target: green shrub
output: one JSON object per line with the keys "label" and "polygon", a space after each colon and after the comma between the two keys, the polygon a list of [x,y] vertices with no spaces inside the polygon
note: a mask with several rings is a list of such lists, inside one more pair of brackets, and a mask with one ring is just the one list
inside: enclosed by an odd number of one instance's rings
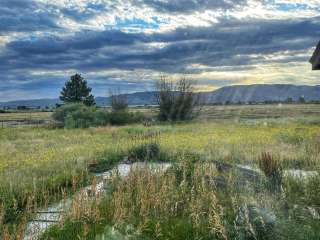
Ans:
{"label": "green shrub", "polygon": [[109,124],[110,122],[110,114],[107,112],[102,110],[98,110],[97,112],[96,110],[94,117],[95,115],[94,120],[94,126],[104,126]]}
{"label": "green shrub", "polygon": [[71,104],[67,104],[60,107],[55,110],[52,116],[54,120],[64,123],[67,116],[69,114],[76,111],[82,110],[87,108],[84,104],[80,103],[75,103]]}
{"label": "green shrub", "polygon": [[122,125],[127,124],[140,122],[144,119],[144,115],[142,113],[136,112],[135,113],[131,113],[125,110],[120,110],[122,111],[113,111],[110,113],[109,114],[110,124],[113,125]]}
{"label": "green shrub", "polygon": [[109,122],[109,117],[107,112],[102,111],[95,108],[89,107],[91,108],[86,108],[82,109],[69,113],[65,119],[65,127],[69,129],[76,128],[84,128],[107,125]]}
{"label": "green shrub", "polygon": [[88,168],[90,172],[94,172],[99,173],[107,171],[111,169],[117,164],[122,161],[125,156],[125,153],[121,151],[115,151],[117,150],[112,151],[108,151],[110,150],[103,152],[98,158],[98,160],[90,164],[89,164]]}
{"label": "green shrub", "polygon": [[291,177],[285,179],[283,187],[285,194],[287,202],[288,202],[292,204],[297,204],[303,206],[314,206],[318,208],[320,207],[320,175],[318,174],[317,176],[313,176],[308,179],[295,179]]}
{"label": "green shrub", "polygon": [[67,129],[80,128],[86,128],[91,127],[104,126],[109,124],[114,125],[121,125],[140,122],[144,119],[144,115],[138,112],[132,113],[126,110],[108,112],[103,110],[100,110],[95,107],[88,107],[81,103],[77,103],[73,104],[68,104],[61,107],[57,108],[53,114],[53,119],[63,124]]}
{"label": "green shrub", "polygon": [[131,113],[130,114],[130,122],[128,123],[139,123],[145,120],[145,115],[143,113],[139,112],[133,112]]}
{"label": "green shrub", "polygon": [[155,143],[147,143],[135,147],[129,150],[128,156],[128,160],[132,162],[141,161],[156,160],[160,155],[160,148],[159,144]]}

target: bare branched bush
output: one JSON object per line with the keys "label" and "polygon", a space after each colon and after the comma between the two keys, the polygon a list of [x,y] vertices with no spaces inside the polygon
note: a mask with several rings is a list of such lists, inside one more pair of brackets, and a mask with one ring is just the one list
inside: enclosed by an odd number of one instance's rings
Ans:
{"label": "bare branched bush", "polygon": [[161,76],[160,79],[156,83],[157,97],[157,101],[160,110],[159,115],[159,119],[162,121],[181,121],[190,119],[194,117],[196,108],[200,106],[200,99],[199,94],[195,94],[194,83],[186,78],[187,77],[182,77],[179,81],[175,82],[165,76]]}
{"label": "bare branched bush", "polygon": [[111,106],[113,111],[123,111],[127,109],[128,108],[128,104],[127,95],[125,94],[121,94],[120,90],[116,91],[118,92],[114,92],[110,91],[109,95],[110,95],[111,102]]}

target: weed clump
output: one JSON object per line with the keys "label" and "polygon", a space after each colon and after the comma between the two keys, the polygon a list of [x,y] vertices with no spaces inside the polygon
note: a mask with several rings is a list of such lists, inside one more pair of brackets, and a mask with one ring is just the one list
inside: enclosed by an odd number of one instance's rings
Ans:
{"label": "weed clump", "polygon": [[151,143],[145,143],[132,148],[128,151],[128,162],[132,163],[134,162],[143,161],[158,160],[161,154],[161,152],[160,147],[158,143],[153,142]]}
{"label": "weed clump", "polygon": [[273,155],[267,152],[263,152],[260,157],[259,161],[259,165],[260,169],[264,172],[265,176],[269,179],[272,185],[271,186],[272,188],[273,186],[275,190],[279,190],[281,188],[282,182],[282,178],[283,174],[282,167],[279,161],[275,159]]}

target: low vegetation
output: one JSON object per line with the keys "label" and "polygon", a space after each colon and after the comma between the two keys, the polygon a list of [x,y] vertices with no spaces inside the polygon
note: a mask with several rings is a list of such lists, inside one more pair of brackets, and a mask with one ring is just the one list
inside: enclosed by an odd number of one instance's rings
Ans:
{"label": "low vegetation", "polygon": [[[221,179],[221,175],[211,163],[190,162],[190,158],[186,157],[166,172],[152,172],[146,168],[134,169],[125,179],[115,175],[108,182],[108,192],[104,197],[97,196],[87,205],[79,206],[67,215],[67,219],[62,226],[57,225],[50,229],[44,234],[42,239],[63,239],[67,237],[73,239],[80,237],[86,239],[115,239],[116,235],[118,239],[182,239],[317,239],[320,228],[318,224],[319,219],[316,214],[307,209],[317,209],[318,193],[313,193],[308,182],[305,190],[314,198],[306,205],[297,205],[297,199],[291,194],[298,194],[297,189],[292,188],[293,183],[285,182],[283,191],[281,194],[271,190],[268,184],[260,183],[242,185],[237,185],[238,175],[226,175],[226,186],[219,185],[218,179]],[[319,182],[320,178],[318,177],[311,181]],[[110,232],[111,225],[114,230]],[[259,190],[254,191],[257,186]]]}
{"label": "low vegetation", "polygon": [[175,82],[169,79],[165,76],[162,76],[159,81],[156,82],[157,98],[157,102],[159,106],[159,113],[158,117],[160,121],[182,121],[189,120],[195,117],[197,109],[200,110],[200,104],[199,95],[194,93],[194,83],[184,77],[179,80]]}
{"label": "low vegetation", "polygon": [[263,152],[259,160],[259,166],[260,168],[268,179],[270,180],[271,188],[276,190],[280,190],[282,183],[283,172],[282,167],[278,160],[273,157],[271,153]]}
{"label": "low vegetation", "polygon": [[68,129],[77,128],[83,128],[103,126],[110,125],[121,125],[142,122],[144,118],[144,114],[137,112],[130,112],[124,109],[123,110],[111,111],[100,109],[94,106],[92,107],[88,107],[81,103],[76,103],[72,104],[68,104],[57,108],[53,114],[53,119],[63,124],[64,127]]}
{"label": "low vegetation", "polygon": [[[223,118],[229,111],[230,107],[215,120],[208,121],[200,116],[202,120],[171,125],[163,123],[146,126],[139,124],[118,127],[104,126],[97,128],[75,129],[49,129],[45,127],[0,128],[0,180],[1,218],[0,222],[2,239],[23,239],[20,234],[38,209],[71,196],[81,188],[88,185],[97,186],[97,180],[91,173],[109,170],[121,162],[130,163],[138,161],[159,162],[168,162],[173,164],[168,171],[150,171],[144,168],[135,169],[126,177],[122,178],[116,174],[109,180],[106,192],[94,197],[90,202],[82,202],[75,198],[73,208],[65,214],[60,223],[47,230],[43,239],[147,239],[318,239],[320,199],[319,191],[320,181],[319,174],[306,178],[298,178],[285,174],[287,170],[319,171],[320,144],[319,139],[319,118],[303,114],[296,118],[276,118],[268,119],[261,117],[260,106],[256,106],[259,118],[236,119],[237,113],[229,120]],[[242,180],[238,172],[221,172],[213,165],[215,161],[234,166],[239,165],[261,170],[260,181]],[[78,104],[74,111],[96,113],[102,110]],[[62,108],[72,107],[67,105],[60,108],[59,121],[67,121],[70,110],[66,115]],[[310,110],[308,105],[303,111]]]}

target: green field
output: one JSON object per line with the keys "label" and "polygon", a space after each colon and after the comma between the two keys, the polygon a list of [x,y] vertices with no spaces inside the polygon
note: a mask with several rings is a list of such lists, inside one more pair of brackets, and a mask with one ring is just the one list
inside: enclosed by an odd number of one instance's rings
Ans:
{"label": "green field", "polygon": [[214,106],[204,107],[201,116],[205,119],[235,119],[239,118],[250,119],[273,118],[280,118],[313,117],[311,116],[318,117],[320,113],[320,108],[318,104],[310,104],[306,105],[302,104],[275,104],[271,105],[245,105],[233,106],[235,105],[227,106]]}
{"label": "green field", "polygon": [[[127,239],[125,234],[133,239],[189,239],[226,239],[315,239],[320,239],[320,229],[318,216],[320,207],[320,177],[314,177],[310,180],[284,178],[282,184],[282,190],[274,192],[268,188],[268,178],[259,187],[258,192],[253,185],[241,190],[231,183],[225,189],[203,185],[203,176],[218,177],[218,173],[205,165],[215,160],[222,163],[248,165],[258,169],[262,153],[267,153],[279,162],[282,170],[295,169],[320,172],[320,105],[306,105],[293,105],[219,106],[205,107],[197,119],[191,122],[174,124],[165,124],[155,123],[150,126],[136,125],[117,127],[108,126],[97,128],[67,130],[63,129],[50,129],[45,126],[23,126],[19,128],[0,127],[0,197],[2,206],[0,223],[4,240],[10,234],[20,240],[18,234],[36,209],[54,202],[92,182],[92,174],[87,166],[96,166],[100,171],[109,169],[118,163],[133,150],[151,143],[157,144],[161,152],[161,159],[175,164],[175,170],[165,174],[150,175],[146,170],[135,172],[127,178],[112,180],[110,192],[89,203],[90,207],[85,204],[70,212],[59,225],[48,230],[42,239],[97,239],[104,235],[111,238],[108,226],[117,228],[118,239]],[[273,211],[277,220],[272,230],[260,229],[247,221],[235,227],[237,211],[247,204],[253,204]],[[50,119],[50,113],[0,113],[0,120],[21,119],[28,117],[36,119]],[[232,173],[228,178],[230,182],[237,180],[237,175]],[[155,110],[141,109],[151,115],[155,115]],[[183,209],[171,211],[174,207]]]}
{"label": "green field", "polygon": [[50,119],[51,113],[52,112],[26,112],[16,111],[14,112],[0,113],[0,121],[5,121],[22,120],[39,120]]}
{"label": "green field", "polygon": [[[272,105],[243,105],[235,106],[237,105],[219,106],[204,106],[200,114],[200,120],[207,119],[250,119],[273,118],[292,118],[299,117],[303,118],[307,116],[308,118],[313,117],[319,116],[320,112],[320,104],[274,104]],[[52,113],[50,112],[36,112],[28,111],[30,112],[20,111],[12,111],[14,112],[0,113],[0,121],[29,120],[50,120]],[[143,107],[137,107],[130,109],[133,111],[139,111],[144,113],[151,117],[157,114],[156,108],[152,107],[147,108]]]}

